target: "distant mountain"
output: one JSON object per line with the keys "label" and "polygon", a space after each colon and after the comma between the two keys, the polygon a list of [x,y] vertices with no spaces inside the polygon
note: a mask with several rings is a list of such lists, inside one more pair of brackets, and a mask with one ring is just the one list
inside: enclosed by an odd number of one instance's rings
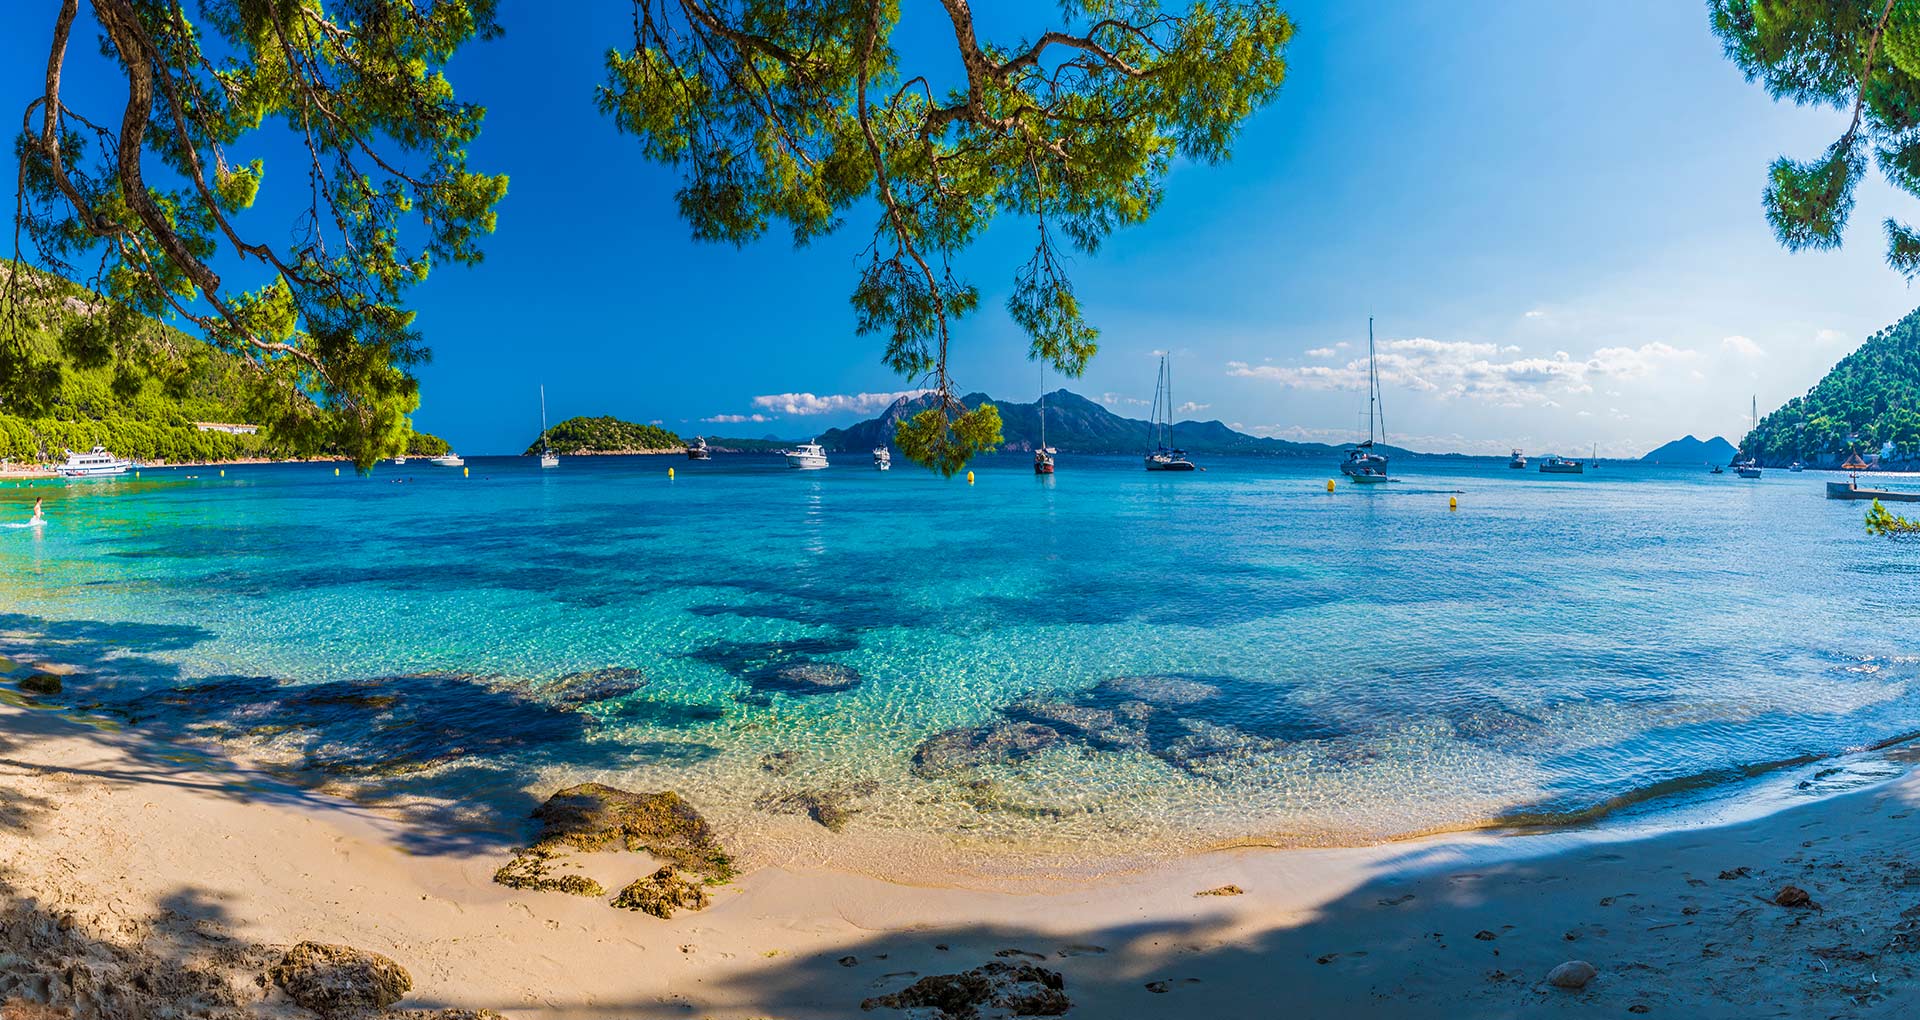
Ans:
{"label": "distant mountain", "polygon": [[1703,441],[1690,434],[1682,438],[1666,443],[1640,458],[1644,462],[1674,464],[1729,464],[1738,452],[1735,446],[1725,438],[1717,436],[1710,440]]}
{"label": "distant mountain", "polygon": [[[1045,396],[1046,443],[1067,454],[1123,454],[1144,452],[1148,443],[1148,422],[1118,416],[1103,406],[1062,388]],[[1244,454],[1299,457],[1336,455],[1344,448],[1317,443],[1298,443],[1240,433],[1217,421],[1181,421],[1174,426],[1175,444],[1195,455]],[[900,398],[878,417],[844,428],[823,432],[816,440],[829,451],[864,451],[892,443],[896,424],[929,406],[929,398]],[[994,400],[979,392],[961,398],[970,407],[986,401],[995,404],[1002,417],[1003,451],[1030,451],[1040,443],[1040,402],[1020,403]]]}
{"label": "distant mountain", "polygon": [[1805,396],[1795,398],[1762,419],[1740,443],[1741,453],[1754,455],[1764,466],[1783,466],[1798,458],[1813,467],[1835,467],[1853,450],[1874,461],[1887,444],[1893,444],[1892,459],[1911,461],[1920,442],[1920,310],[1876,333],[1852,353],[1841,359]]}

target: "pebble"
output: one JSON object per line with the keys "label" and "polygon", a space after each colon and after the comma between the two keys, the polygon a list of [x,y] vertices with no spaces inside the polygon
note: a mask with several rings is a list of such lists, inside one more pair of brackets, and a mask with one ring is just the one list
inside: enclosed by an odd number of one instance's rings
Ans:
{"label": "pebble", "polygon": [[1547,976],[1548,983],[1556,987],[1572,990],[1584,988],[1597,974],[1596,968],[1591,964],[1581,959],[1563,963],[1555,967]]}

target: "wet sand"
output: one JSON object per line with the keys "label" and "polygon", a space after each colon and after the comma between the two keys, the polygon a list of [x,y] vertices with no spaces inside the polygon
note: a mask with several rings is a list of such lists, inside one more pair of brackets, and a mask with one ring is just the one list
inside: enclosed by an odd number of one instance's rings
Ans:
{"label": "wet sand", "polygon": [[[1121,877],[1058,880],[1039,892],[901,883],[831,871],[765,867],[712,890],[712,906],[664,920],[563,893],[512,890],[490,881],[510,848],[452,839],[137,732],[106,729],[11,698],[0,710],[0,938],[0,999],[71,1001],[77,975],[138,966],[218,978],[224,999],[208,1015],[308,1016],[258,976],[288,945],[308,939],[384,953],[411,971],[414,989],[400,1007],[492,1009],[511,1017],[941,1017],[939,1011],[860,1007],[930,976],[1025,962],[1058,974],[1073,1017],[1686,1015],[1700,1017],[1908,1015],[1920,1001],[1920,778],[1912,775],[1736,823],[1672,827],[1651,834],[1455,835],[1338,851],[1247,849],[1191,856]],[[583,857],[582,868],[613,889],[652,865],[626,853]],[[1546,983],[1556,965],[1588,960],[1598,974],[1577,991]],[[24,933],[57,931],[62,949],[22,952]],[[1802,907],[1773,902],[1789,884],[1809,894]],[[180,991],[158,983],[149,1006]]]}

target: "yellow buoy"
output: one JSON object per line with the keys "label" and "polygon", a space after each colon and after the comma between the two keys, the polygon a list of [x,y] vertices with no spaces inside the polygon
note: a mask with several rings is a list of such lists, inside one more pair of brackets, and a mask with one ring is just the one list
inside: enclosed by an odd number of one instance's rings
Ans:
{"label": "yellow buoy", "polygon": [[470,468],[466,467],[463,467],[463,477],[470,477]]}
{"label": "yellow buoy", "polygon": [[219,470],[219,476],[224,478],[225,474],[224,468]]}
{"label": "yellow buoy", "polygon": [[670,467],[668,472],[670,481],[676,479],[676,473],[675,468]]}
{"label": "yellow buoy", "polygon": [[1326,491],[1330,493],[1334,492],[1336,487],[1335,480],[1330,478],[1326,482]]}
{"label": "yellow buoy", "polygon": [[1453,497],[1449,497],[1449,510],[1457,510],[1458,505],[1457,498]]}
{"label": "yellow buoy", "polygon": [[334,476],[338,477],[340,473],[339,468],[335,467],[333,471]]}
{"label": "yellow buoy", "polygon": [[975,478],[974,472],[969,471],[967,475],[967,481],[969,485],[974,484]]}

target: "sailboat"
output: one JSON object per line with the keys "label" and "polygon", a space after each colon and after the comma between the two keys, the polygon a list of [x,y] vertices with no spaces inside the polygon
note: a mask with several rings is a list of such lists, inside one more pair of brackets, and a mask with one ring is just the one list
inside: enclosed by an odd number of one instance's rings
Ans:
{"label": "sailboat", "polygon": [[1149,433],[1150,450],[1145,457],[1145,469],[1151,471],[1167,471],[1190,472],[1196,470],[1195,465],[1187,459],[1185,451],[1173,447],[1172,416],[1173,412],[1168,355],[1162,354]]}
{"label": "sailboat", "polygon": [[1040,439],[1039,445],[1035,448],[1033,470],[1036,475],[1052,475],[1055,469],[1053,455],[1057,452],[1046,443],[1046,411],[1044,385],[1044,366],[1041,368],[1041,391],[1039,399]]}
{"label": "sailboat", "polygon": [[547,419],[544,395],[544,385],[540,385],[540,391],[542,424],[540,442],[540,465],[542,469],[558,467],[559,459],[552,451],[549,445],[547,431]]}
{"label": "sailboat", "polygon": [[[1734,464],[1735,471],[1740,478],[1757,479],[1762,477],[1762,470],[1755,457],[1749,454],[1746,460]],[[1752,396],[1750,436],[1757,431],[1757,395]]]}
{"label": "sailboat", "polygon": [[1369,316],[1368,333],[1369,393],[1368,438],[1353,449],[1340,467],[1341,472],[1357,483],[1374,484],[1386,482],[1388,478],[1386,473],[1388,457],[1374,452],[1376,421],[1379,428],[1379,440],[1385,441],[1384,418],[1375,354],[1373,319]]}

